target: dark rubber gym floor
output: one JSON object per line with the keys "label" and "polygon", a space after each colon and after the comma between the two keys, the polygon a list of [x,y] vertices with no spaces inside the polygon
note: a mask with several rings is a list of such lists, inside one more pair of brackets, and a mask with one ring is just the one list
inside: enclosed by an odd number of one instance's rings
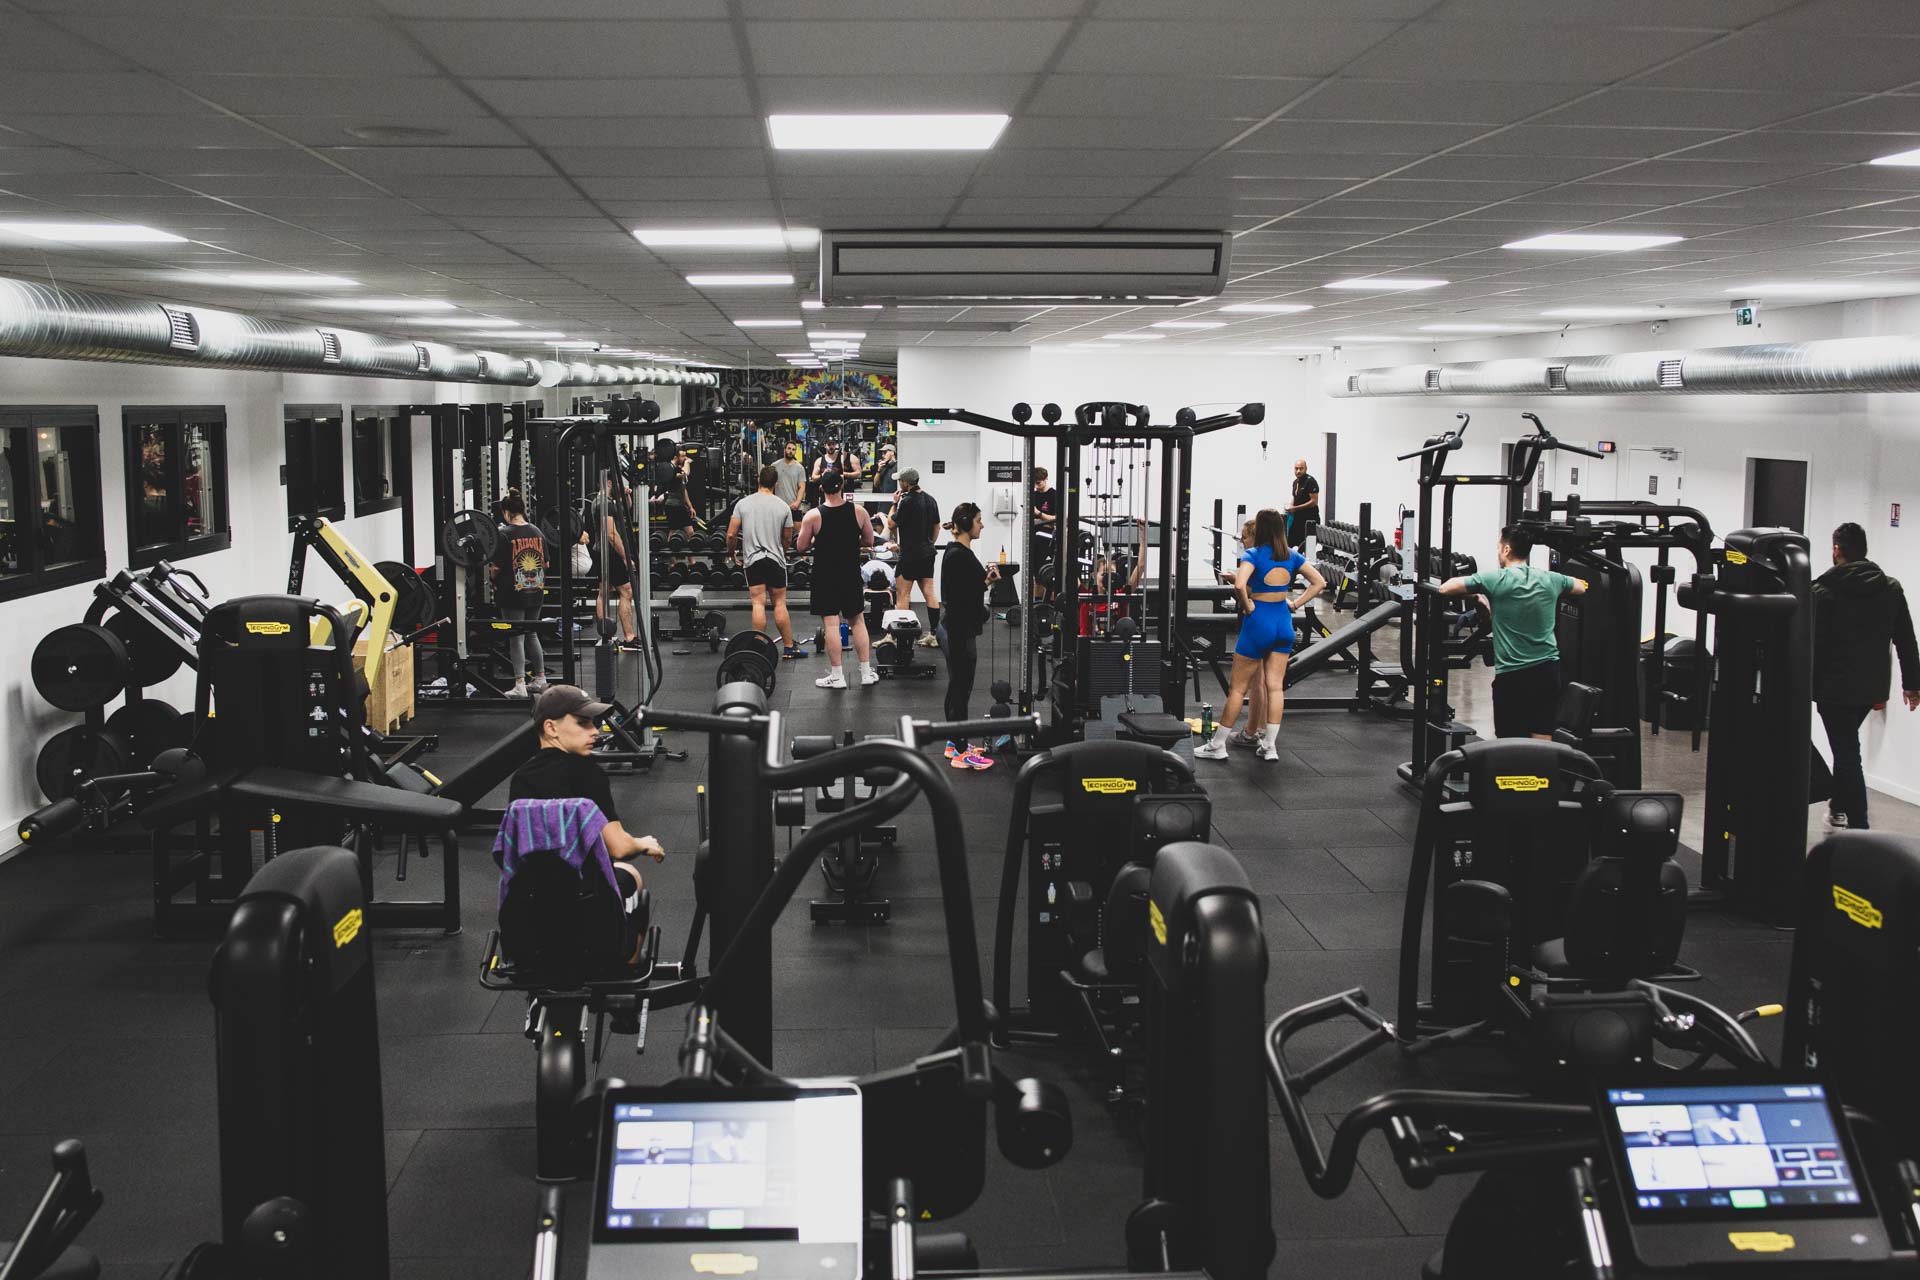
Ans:
{"label": "dark rubber gym floor", "polygon": [[[218,1226],[215,1088],[206,973],[211,944],[153,939],[144,855],[60,850],[23,858],[5,868],[0,939],[0,1109],[0,1231],[20,1223],[44,1184],[47,1152],[59,1137],[82,1136],[108,1201],[86,1236],[112,1280],[148,1280]],[[496,901],[486,838],[464,841],[465,934],[382,935],[377,952],[394,1277],[521,1278],[528,1269],[533,1208],[532,1051],[521,1033],[522,999],[483,992],[474,979]],[[1392,774],[1407,752],[1407,725],[1337,711],[1288,715],[1279,764],[1199,762],[1214,803],[1217,841],[1236,852],[1260,892],[1270,956],[1269,1012],[1358,984],[1391,1003],[1401,901],[1417,807]],[[804,897],[781,920],[775,945],[776,1068],[789,1075],[852,1073],[904,1062],[927,1047],[953,1018],[928,820],[922,808],[901,817],[901,850],[880,873],[895,919],[872,931],[810,925]],[[1024,1068],[1070,1082],[1077,1142],[1068,1159],[1043,1173],[995,1163],[984,1196],[964,1219],[986,1266],[1121,1264],[1123,1220],[1140,1195],[1141,1150],[1074,1057],[1028,1059]],[[1363,1177],[1339,1201],[1323,1202],[1307,1191],[1283,1128],[1271,1117],[1277,1276],[1415,1276],[1466,1188],[1459,1180],[1416,1194],[1395,1178],[1383,1146],[1369,1140]],[[613,784],[628,830],[658,835],[672,855],[650,878],[669,953],[677,953],[689,922],[695,785],[705,780],[705,741],[675,734],[689,758]],[[1703,911],[1690,918],[1684,957],[1709,975],[1700,993],[1737,1010],[1783,993],[1791,935]],[[942,679],[827,692],[812,686],[824,658],[785,664],[776,698],[792,732],[889,732],[901,710],[938,715]],[[979,936],[987,949],[1013,769],[1004,763],[985,773],[951,775],[966,822]],[[1373,1091],[1400,1083],[1488,1084],[1499,1068],[1480,1050],[1402,1061],[1386,1049],[1312,1094],[1312,1110],[1329,1118]],[[450,768],[509,727],[514,711],[423,712],[416,727],[442,735],[435,770]],[[658,1015],[643,1058],[626,1041],[610,1047],[602,1072],[644,1082],[672,1072],[682,1013]],[[705,709],[716,659],[698,653],[666,658],[673,685],[662,704]],[[1671,737],[1654,754],[1649,785],[1696,786],[1697,762]],[[581,1265],[584,1183],[571,1192],[566,1273]],[[1472,723],[1485,708],[1485,672],[1463,676],[1461,712]],[[436,864],[416,864],[422,893],[438,882]],[[1677,779],[1662,778],[1657,760],[1671,757]],[[1876,811],[1912,811],[1876,795]]]}

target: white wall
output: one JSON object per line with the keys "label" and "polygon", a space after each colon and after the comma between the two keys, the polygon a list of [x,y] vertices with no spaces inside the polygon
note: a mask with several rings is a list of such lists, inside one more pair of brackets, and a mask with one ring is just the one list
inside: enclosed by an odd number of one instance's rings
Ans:
{"label": "white wall", "polygon": [[[1463,473],[1502,470],[1501,445],[1531,430],[1517,415],[1537,411],[1554,434],[1568,441],[1614,440],[1623,484],[1631,448],[1667,446],[1685,450],[1684,503],[1701,509],[1719,535],[1742,526],[1747,460],[1753,456],[1799,458],[1810,462],[1808,520],[1817,572],[1827,561],[1826,531],[1845,519],[1865,526],[1873,558],[1920,596],[1920,512],[1920,398],[1896,395],[1334,398],[1325,394],[1326,380],[1350,369],[1424,361],[1453,362],[1537,354],[1573,355],[1920,332],[1920,300],[1889,300],[1766,311],[1758,328],[1738,329],[1724,316],[1675,321],[1657,336],[1640,324],[1427,346],[1364,346],[1322,356],[1184,356],[1124,348],[1102,351],[907,348],[900,355],[900,403],[908,406],[955,405],[1004,416],[1014,401],[1076,403],[1095,399],[1144,402],[1162,423],[1187,404],[1207,413],[1256,399],[1268,405],[1265,426],[1235,428],[1197,441],[1192,499],[1196,525],[1208,521],[1215,496],[1227,507],[1285,506],[1294,458],[1302,456],[1324,481],[1324,432],[1339,435],[1338,516],[1354,520],[1361,501],[1372,501],[1376,525],[1389,528],[1397,506],[1417,503],[1416,465],[1394,459],[1452,425],[1456,411],[1473,414],[1467,447],[1455,456]],[[1920,803],[1920,716],[1898,708],[1871,718],[1866,731],[1868,779],[1877,788]],[[1455,514],[1455,546],[1489,560],[1505,504],[1498,489],[1460,489]],[[1693,616],[1675,608],[1668,630],[1690,633]],[[986,457],[1017,457],[1011,443],[983,447]],[[1889,528],[1889,503],[1903,503],[1902,528]],[[1193,539],[1196,564],[1211,551],[1208,538]]]}
{"label": "white wall", "polygon": [[[293,404],[386,405],[401,403],[476,403],[527,398],[523,388],[33,359],[0,358],[0,405],[92,405],[99,412],[104,542],[109,575],[125,567],[128,560],[122,410],[127,405],[225,405],[228,507],[232,546],[181,562],[205,579],[215,598],[285,590],[291,542],[279,469],[284,461],[284,405]],[[0,763],[0,818],[9,822],[44,803],[34,779],[34,761],[43,740],[82,718],[41,701],[28,676],[31,652],[47,631],[81,619],[92,598],[93,582],[0,603],[0,723],[11,746]],[[403,558],[400,510],[343,521],[345,535],[371,560]],[[415,503],[431,522],[430,436],[414,432]],[[311,556],[304,590],[323,599],[345,600],[349,593]],[[193,674],[185,670],[149,692],[183,710],[192,708]],[[343,437],[343,492],[352,495],[351,444]],[[432,563],[432,537],[416,541],[415,558],[423,565]]]}

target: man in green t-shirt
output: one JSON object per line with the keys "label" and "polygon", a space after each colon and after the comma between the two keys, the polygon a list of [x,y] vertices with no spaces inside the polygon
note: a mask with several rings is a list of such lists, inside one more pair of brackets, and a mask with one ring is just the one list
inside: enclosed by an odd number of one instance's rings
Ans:
{"label": "man in green t-shirt", "polygon": [[1564,593],[1584,594],[1587,582],[1552,571],[1535,569],[1528,563],[1533,544],[1529,532],[1517,524],[1501,530],[1497,569],[1448,580],[1439,589],[1444,596],[1480,595],[1490,604],[1496,676],[1492,687],[1496,737],[1531,737],[1551,740],[1561,685],[1560,663],[1555,631],[1558,600]]}

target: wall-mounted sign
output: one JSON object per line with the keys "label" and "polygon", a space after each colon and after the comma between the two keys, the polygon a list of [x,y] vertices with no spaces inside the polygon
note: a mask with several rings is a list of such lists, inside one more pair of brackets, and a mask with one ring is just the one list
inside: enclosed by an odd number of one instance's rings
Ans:
{"label": "wall-mounted sign", "polygon": [[1598,452],[1605,454],[1610,454],[1616,452],[1616,445],[1614,441],[1608,440],[1600,440],[1597,445]]}
{"label": "wall-mounted sign", "polygon": [[1018,484],[1022,478],[1022,463],[1017,460],[1002,461],[990,460],[988,464],[988,479],[990,483],[1001,484]]}

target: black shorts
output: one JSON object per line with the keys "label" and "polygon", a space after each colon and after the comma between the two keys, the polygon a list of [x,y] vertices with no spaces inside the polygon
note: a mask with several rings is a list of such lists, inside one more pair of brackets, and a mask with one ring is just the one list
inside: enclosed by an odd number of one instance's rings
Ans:
{"label": "black shorts", "polygon": [[1561,664],[1557,659],[1497,675],[1493,683],[1493,699],[1496,737],[1513,738],[1552,733],[1561,691]]}
{"label": "black shorts", "polygon": [[936,558],[934,547],[929,543],[918,547],[902,548],[896,571],[896,581],[922,582],[933,578]]}
{"label": "black shorts", "polygon": [[663,510],[664,521],[669,530],[684,530],[694,525],[693,513],[683,505],[668,503]]}
{"label": "black shorts", "polygon": [[626,560],[620,556],[610,552],[607,561],[608,571],[607,575],[609,583],[616,590],[623,585],[631,587],[631,574]]}
{"label": "black shorts", "polygon": [[788,578],[785,566],[777,559],[766,557],[747,565],[745,570],[746,580],[749,586],[760,586],[772,589],[785,589],[788,585]]}
{"label": "black shorts", "polygon": [[864,614],[866,605],[864,585],[855,570],[825,578],[817,577],[809,584],[810,612],[817,617],[838,616],[850,621]]}

